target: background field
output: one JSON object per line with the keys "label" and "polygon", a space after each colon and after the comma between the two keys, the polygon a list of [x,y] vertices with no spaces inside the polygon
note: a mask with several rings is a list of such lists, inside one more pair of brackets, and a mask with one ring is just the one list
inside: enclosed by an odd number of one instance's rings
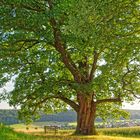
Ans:
{"label": "background field", "polygon": [[[68,131],[64,134],[65,133],[61,133],[65,131],[60,131],[58,134],[54,135],[45,134],[42,132],[32,132],[31,130],[34,128],[30,128],[30,131],[33,133],[28,133],[28,131],[24,132],[25,128],[25,127],[23,128],[23,125],[22,125],[17,127],[19,128],[23,130],[23,132],[16,132],[17,126],[15,126],[15,131],[10,127],[1,126],[0,129],[0,138],[3,140],[139,140],[140,138],[140,128],[132,128],[110,129],[104,130],[106,129],[98,130],[101,133],[97,136],[76,136],[70,135],[70,132]],[[135,135],[136,138],[130,137],[132,138],[126,138],[133,133],[136,132]],[[117,136],[120,135],[120,132],[126,136],[127,136],[127,137],[123,137]],[[115,135],[114,134],[116,135],[115,137],[111,136],[107,136],[103,134]],[[128,129],[130,133],[125,133],[128,132]],[[129,134],[129,135],[127,135],[125,134]],[[22,128],[20,128],[21,126]]]}
{"label": "background field", "polygon": [[[68,130],[67,126],[71,126],[76,127],[76,122],[74,121],[76,116],[75,115],[73,111],[68,112],[49,115],[42,114],[41,122],[35,122],[30,125],[26,125],[18,121],[16,111],[9,110],[3,110],[1,113],[5,120],[6,121],[10,123],[20,123],[18,124],[8,125],[8,128],[3,126],[0,127],[0,140],[82,140],[131,140],[140,140],[140,127],[116,128],[101,128],[97,129],[98,135],[96,136],[73,136],[74,129],[72,129]],[[54,130],[47,130],[47,132],[45,135],[44,131],[44,126],[49,126],[47,125],[52,125],[63,126],[63,130],[59,129],[56,135]],[[133,111],[132,110],[131,115],[131,121],[135,122],[140,122],[139,118],[140,118],[139,112]],[[96,120],[96,125],[100,125],[104,123]],[[119,122],[122,123],[125,121],[123,120],[119,120],[115,122]],[[63,117],[64,123],[62,120],[60,123],[60,118],[62,119]],[[72,114],[73,115],[75,116],[70,120]],[[130,120],[124,120],[126,121],[130,121]]]}
{"label": "background field", "polygon": [[[43,128],[42,128],[38,125],[34,125],[27,126],[23,124],[16,124],[18,125],[13,125],[9,127],[1,126],[0,129],[0,138],[2,138],[2,140],[139,140],[140,138],[140,127],[124,128],[113,128],[97,129],[98,135],[96,136],[76,136],[72,135],[74,131],[75,130],[58,130],[58,131],[55,135],[54,131],[47,130],[49,131],[45,134]],[[28,127],[29,129],[27,130],[26,128]],[[38,127],[37,128],[37,129],[34,128]]]}
{"label": "background field", "polygon": [[[52,114],[46,114],[42,113],[40,119],[36,121],[40,123],[41,122],[63,122],[61,123],[66,122],[64,123],[75,122],[76,120],[76,112],[75,112],[71,110],[65,112],[63,112]],[[21,122],[18,118],[18,114],[17,110],[0,110],[0,122],[2,122],[4,124],[14,124],[21,123]],[[130,114],[130,120],[140,121],[139,118],[140,120],[140,110],[125,110],[128,111]],[[101,118],[97,118],[96,120],[96,124],[97,123],[102,121]]]}

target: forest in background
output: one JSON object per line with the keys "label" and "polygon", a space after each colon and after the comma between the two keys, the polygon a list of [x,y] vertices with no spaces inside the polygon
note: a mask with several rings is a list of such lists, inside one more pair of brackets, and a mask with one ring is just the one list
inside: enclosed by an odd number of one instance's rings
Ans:
{"label": "forest in background", "polygon": [[[53,121],[54,123],[54,121],[59,122],[75,122],[76,120],[76,113],[74,111],[70,110],[69,111],[63,112],[52,114],[46,114],[42,113],[40,119],[37,120],[37,122]],[[18,119],[18,114],[17,110],[5,110],[1,109],[0,112],[0,122],[7,125],[19,123],[23,122],[22,121]],[[132,120],[136,120],[140,119],[140,110],[127,110],[130,114],[130,119]],[[103,121],[99,118],[97,118],[96,121],[98,122]]]}

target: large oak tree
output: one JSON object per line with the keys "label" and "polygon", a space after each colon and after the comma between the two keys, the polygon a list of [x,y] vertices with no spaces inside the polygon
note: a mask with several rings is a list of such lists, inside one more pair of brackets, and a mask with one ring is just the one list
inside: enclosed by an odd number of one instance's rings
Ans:
{"label": "large oak tree", "polygon": [[41,110],[46,111],[65,108],[68,103],[77,113],[77,124],[76,133],[81,134],[95,134],[94,122],[96,115],[96,110],[110,102],[111,103],[121,102],[125,100],[130,101],[140,93],[140,8],[140,4],[139,0],[86,0],[11,0],[0,0],[0,83],[1,87],[14,76],[15,84],[14,90],[9,94],[5,94],[5,97],[9,98],[12,105],[20,105],[22,114],[24,114],[28,117],[27,112],[31,114]]}

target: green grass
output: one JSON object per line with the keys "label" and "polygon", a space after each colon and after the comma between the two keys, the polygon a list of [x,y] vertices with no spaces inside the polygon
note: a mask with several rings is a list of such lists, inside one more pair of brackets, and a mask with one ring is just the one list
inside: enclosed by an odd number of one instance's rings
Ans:
{"label": "green grass", "polygon": [[71,126],[76,126],[78,124],[75,122],[74,122],[67,123]]}
{"label": "green grass", "polygon": [[35,135],[20,133],[15,132],[11,129],[13,128],[2,126],[0,128],[0,140],[137,140],[139,139],[131,138],[133,139],[125,138],[118,137],[102,136],[103,135],[99,136],[79,136],[63,135],[47,135],[37,136],[37,134]]}
{"label": "green grass", "polygon": [[140,127],[127,127],[125,128],[113,128],[99,129],[99,133],[103,133],[105,135],[119,136],[128,137],[139,137],[140,140]]}
{"label": "green grass", "polygon": [[12,128],[17,129],[22,129],[20,128],[25,129],[27,128],[25,127],[32,127],[32,125],[26,126],[28,125],[22,124],[14,124],[9,126]]}
{"label": "green grass", "polygon": [[23,133],[18,133],[14,131],[13,130],[11,127],[6,127],[2,125],[0,127],[0,140],[43,140],[43,137],[37,137],[32,135],[28,135]]}
{"label": "green grass", "polygon": [[[26,129],[25,125],[19,124],[17,125],[13,125],[15,126],[15,130],[18,129],[23,129],[23,131],[21,132],[16,132],[10,127],[6,127],[2,125],[0,127],[0,140],[140,140],[140,127],[128,128],[115,128],[109,129],[111,128],[105,129],[98,129],[98,131],[99,135],[95,136],[75,136],[70,134],[72,134],[72,130],[60,130],[58,131],[60,132],[55,135],[54,133],[48,134],[44,134],[44,131],[40,132],[34,131],[33,133],[31,127],[29,130],[31,131],[26,131],[26,133],[23,133]],[[114,136],[109,136],[112,135]],[[131,138],[128,138],[129,137]]]}

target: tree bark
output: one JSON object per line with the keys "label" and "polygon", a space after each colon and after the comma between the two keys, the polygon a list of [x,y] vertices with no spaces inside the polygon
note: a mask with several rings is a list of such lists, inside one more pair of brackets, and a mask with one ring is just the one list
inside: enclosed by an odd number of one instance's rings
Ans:
{"label": "tree bark", "polygon": [[83,135],[95,135],[96,133],[95,126],[94,126],[96,111],[96,104],[94,102],[92,97],[90,95],[89,97],[82,95],[78,95],[79,109],[77,113],[77,123],[76,134]]}

